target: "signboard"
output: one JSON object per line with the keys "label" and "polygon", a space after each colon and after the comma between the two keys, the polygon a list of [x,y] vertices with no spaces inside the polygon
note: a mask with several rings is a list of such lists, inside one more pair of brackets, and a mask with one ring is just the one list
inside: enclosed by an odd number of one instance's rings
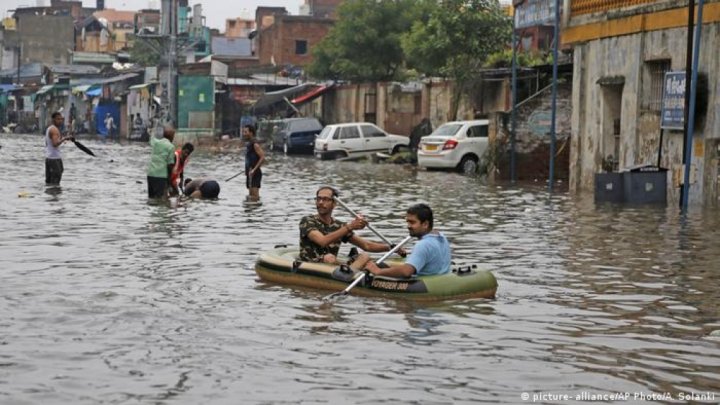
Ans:
{"label": "signboard", "polygon": [[685,79],[685,72],[665,72],[661,114],[661,129],[667,129],[684,130],[684,125],[685,89],[686,84]]}
{"label": "signboard", "polygon": [[516,22],[516,28],[525,28],[546,25],[554,25],[555,11],[555,0],[526,0],[518,4],[515,4]]}

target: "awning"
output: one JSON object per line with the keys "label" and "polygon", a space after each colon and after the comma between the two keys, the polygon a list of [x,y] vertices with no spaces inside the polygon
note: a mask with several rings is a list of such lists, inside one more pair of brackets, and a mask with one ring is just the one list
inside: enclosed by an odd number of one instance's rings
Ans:
{"label": "awning", "polygon": [[6,92],[8,93],[17,90],[22,89],[22,86],[18,86],[13,84],[0,84],[0,92]]}
{"label": "awning", "polygon": [[97,87],[86,91],[85,95],[92,97],[96,97],[101,95],[102,93],[102,87]]}
{"label": "awning", "polygon": [[128,89],[131,90],[141,89],[145,88],[149,86],[154,83],[144,83],[142,84],[134,85],[129,87]]}
{"label": "awning", "polygon": [[305,83],[307,84],[303,84],[278,91],[265,93],[252,107],[256,110],[268,107],[279,102],[284,102],[285,98],[291,97],[306,90],[309,87],[313,84]]}
{"label": "awning", "polygon": [[335,84],[325,84],[327,85],[322,85],[314,89],[291,100],[293,104],[297,105],[309,102],[320,96],[331,89]]}
{"label": "awning", "polygon": [[40,88],[40,90],[35,94],[37,95],[41,95],[46,93],[52,90],[55,86],[56,85],[52,84],[50,85],[46,85]]}
{"label": "awning", "polygon": [[90,89],[91,85],[79,85],[81,86],[76,86],[72,88],[72,92],[73,94],[84,93],[89,89]]}

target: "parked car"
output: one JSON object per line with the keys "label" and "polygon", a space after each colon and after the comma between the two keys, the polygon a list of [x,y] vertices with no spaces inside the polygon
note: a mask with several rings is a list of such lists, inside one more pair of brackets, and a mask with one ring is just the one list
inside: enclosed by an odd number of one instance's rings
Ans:
{"label": "parked car", "polygon": [[488,146],[488,120],[474,120],[472,121],[456,121],[446,123],[440,126],[428,136],[421,138],[417,154],[418,166],[428,168],[456,169],[464,173],[473,173],[477,171],[478,165]]}
{"label": "parked car", "polygon": [[351,158],[371,155],[376,152],[395,153],[402,148],[409,148],[409,137],[389,134],[372,123],[358,122],[353,123],[335,124],[326,126],[318,136],[315,142],[315,157],[322,159],[328,159]]}
{"label": "parked car", "polygon": [[312,153],[314,146],[316,136],[323,128],[322,124],[315,118],[290,118],[288,119],[278,120],[273,127],[270,139],[270,149],[275,150],[281,150],[285,153]]}

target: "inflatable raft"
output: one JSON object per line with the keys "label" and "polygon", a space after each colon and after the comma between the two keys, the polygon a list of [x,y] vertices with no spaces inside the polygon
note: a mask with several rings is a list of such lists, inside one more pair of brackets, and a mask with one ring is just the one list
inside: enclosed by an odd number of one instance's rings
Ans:
{"label": "inflatable raft", "polygon": [[[388,296],[396,298],[415,300],[437,300],[475,297],[484,298],[494,298],[498,284],[492,273],[486,270],[480,270],[474,265],[466,265],[460,267],[454,266],[453,271],[447,274],[404,278],[395,278],[369,275],[364,281],[351,290],[351,294],[367,296]],[[279,246],[272,250],[261,254],[257,260],[255,269],[260,279],[270,282],[336,291],[341,291],[353,281],[355,274],[344,272],[335,265],[297,261],[298,249],[294,247]]]}

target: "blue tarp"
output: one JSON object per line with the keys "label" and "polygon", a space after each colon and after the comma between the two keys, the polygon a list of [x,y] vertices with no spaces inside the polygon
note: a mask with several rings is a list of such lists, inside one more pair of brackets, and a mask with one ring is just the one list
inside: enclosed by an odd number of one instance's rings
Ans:
{"label": "blue tarp", "polygon": [[94,97],[100,96],[102,92],[102,87],[96,87],[98,88],[91,89],[86,91],[85,93],[87,96]]}
{"label": "blue tarp", "polygon": [[118,136],[120,124],[120,109],[118,104],[103,104],[96,106],[94,111],[96,131],[102,136],[108,136],[107,128],[105,126],[105,118],[108,112],[112,115],[116,129],[115,127],[114,132],[114,136]]}

